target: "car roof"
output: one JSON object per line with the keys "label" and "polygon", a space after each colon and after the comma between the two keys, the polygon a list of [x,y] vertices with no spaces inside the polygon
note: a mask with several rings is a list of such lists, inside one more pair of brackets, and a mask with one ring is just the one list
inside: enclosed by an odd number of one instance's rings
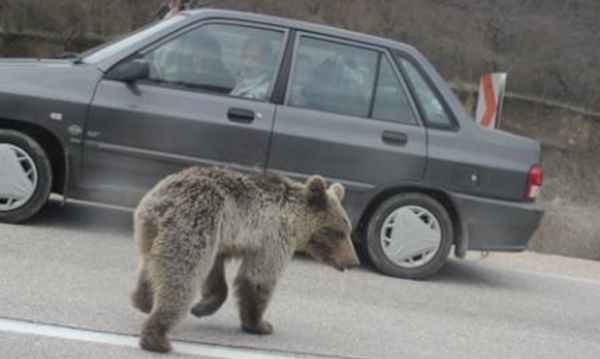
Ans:
{"label": "car roof", "polygon": [[298,20],[282,17],[266,15],[248,12],[243,12],[230,10],[214,9],[198,9],[196,10],[186,10],[181,12],[181,14],[191,16],[194,20],[198,19],[221,18],[231,20],[239,20],[292,28],[302,31],[313,32],[354,41],[358,41],[367,44],[391,48],[414,54],[419,52],[414,47],[405,43],[367,34],[342,29],[335,27]]}

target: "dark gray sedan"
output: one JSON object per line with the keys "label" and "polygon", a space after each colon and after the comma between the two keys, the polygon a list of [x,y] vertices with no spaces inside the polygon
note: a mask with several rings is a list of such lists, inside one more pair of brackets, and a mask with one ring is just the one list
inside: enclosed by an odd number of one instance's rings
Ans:
{"label": "dark gray sedan", "polygon": [[21,222],[36,214],[52,191],[69,197],[131,206],[162,177],[189,165],[223,165],[246,172],[277,171],[299,180],[316,173],[345,184],[349,192],[345,204],[355,229],[355,237],[377,268],[389,275],[419,279],[435,273],[444,264],[453,245],[459,258],[468,250],[523,251],[544,214],[536,200],[542,183],[540,144],[499,130],[479,129],[429,62],[412,46],[380,38],[293,20],[220,10],[200,10],[180,13],[126,37],[68,60],[0,60],[0,222]]}

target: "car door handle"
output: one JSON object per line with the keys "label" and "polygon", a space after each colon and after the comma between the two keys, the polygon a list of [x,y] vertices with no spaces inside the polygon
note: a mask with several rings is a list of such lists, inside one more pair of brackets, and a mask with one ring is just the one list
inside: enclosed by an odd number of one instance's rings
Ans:
{"label": "car door handle", "polygon": [[392,145],[401,146],[403,146],[407,144],[408,140],[408,136],[404,133],[393,131],[384,131],[382,135],[382,139],[384,143]]}
{"label": "car door handle", "polygon": [[246,124],[251,123],[255,120],[256,116],[255,112],[251,110],[240,108],[230,108],[227,115],[229,120],[233,122],[246,123]]}

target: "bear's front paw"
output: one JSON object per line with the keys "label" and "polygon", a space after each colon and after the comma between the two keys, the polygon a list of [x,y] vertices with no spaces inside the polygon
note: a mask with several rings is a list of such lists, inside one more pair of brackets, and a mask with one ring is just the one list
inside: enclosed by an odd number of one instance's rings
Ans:
{"label": "bear's front paw", "polygon": [[262,335],[268,335],[273,333],[273,328],[272,324],[267,321],[262,321],[255,325],[251,325],[243,324],[242,327],[243,331],[247,332],[248,333]]}
{"label": "bear's front paw", "polygon": [[156,332],[150,332],[146,333],[142,333],[139,343],[141,348],[145,350],[154,352],[163,353],[168,353],[171,349],[171,345],[169,339],[165,335],[161,335]]}

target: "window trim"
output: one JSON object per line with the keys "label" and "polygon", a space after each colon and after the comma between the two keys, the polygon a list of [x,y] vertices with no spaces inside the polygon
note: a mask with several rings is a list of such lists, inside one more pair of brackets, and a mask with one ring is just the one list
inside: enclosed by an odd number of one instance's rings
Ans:
{"label": "window trim", "polygon": [[[404,78],[409,89],[410,95],[415,103],[423,123],[426,128],[451,132],[457,132],[461,129],[459,122],[451,108],[448,104],[446,99],[431,79],[428,73],[423,69],[415,58],[402,50],[392,49],[392,58],[393,62]],[[429,88],[440,102],[443,108],[451,122],[451,125],[441,125],[433,124],[429,122],[420,100],[416,93],[416,88],[413,82],[408,75],[407,70],[401,60],[402,59],[408,61],[417,71],[421,76]]]}
{"label": "window trim", "polygon": [[368,113],[367,118],[370,119],[374,119],[373,114],[376,101],[376,97],[378,93],[379,79],[381,75],[381,73],[382,53],[378,52],[377,54],[376,71],[375,71],[373,87],[372,91],[370,104]]}
{"label": "window trim", "polygon": [[182,85],[164,83],[148,80],[138,82],[148,86],[154,86],[174,90],[185,91],[221,97],[238,99],[262,103],[270,103],[275,87],[277,81],[282,68],[291,32],[290,28],[248,21],[213,18],[207,19],[190,24],[136,51],[132,54],[124,58],[107,70],[103,79],[104,80],[107,74],[114,68],[127,61],[142,57],[169,42],[188,33],[209,25],[229,25],[266,30],[277,32],[282,34],[281,47],[276,62],[277,68],[274,74],[274,80],[270,85],[266,98],[262,100],[248,98],[194,88]]}
{"label": "window trim", "polygon": [[292,73],[293,65],[295,61],[296,47],[296,34],[297,30],[292,28],[289,31],[285,45],[285,48],[283,52],[283,58],[275,81],[273,90],[271,94],[270,101],[272,104],[279,105],[284,105],[285,103],[288,91],[288,84]]}

